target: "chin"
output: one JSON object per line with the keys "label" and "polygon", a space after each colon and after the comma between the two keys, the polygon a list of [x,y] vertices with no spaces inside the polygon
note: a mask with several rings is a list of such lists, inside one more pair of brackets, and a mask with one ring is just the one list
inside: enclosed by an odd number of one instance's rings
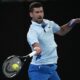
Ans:
{"label": "chin", "polygon": [[39,22],[37,23],[42,23],[43,21],[43,19],[41,19],[37,21]]}

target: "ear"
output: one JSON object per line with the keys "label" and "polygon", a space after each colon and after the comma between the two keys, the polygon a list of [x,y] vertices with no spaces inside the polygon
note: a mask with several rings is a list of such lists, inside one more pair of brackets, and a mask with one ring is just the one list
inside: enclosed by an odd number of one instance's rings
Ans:
{"label": "ear", "polygon": [[32,12],[29,13],[29,14],[31,18],[33,17]]}

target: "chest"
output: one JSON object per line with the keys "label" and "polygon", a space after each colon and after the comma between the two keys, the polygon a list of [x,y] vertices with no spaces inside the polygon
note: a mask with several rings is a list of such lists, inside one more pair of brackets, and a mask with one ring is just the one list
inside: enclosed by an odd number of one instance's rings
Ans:
{"label": "chest", "polygon": [[48,25],[44,28],[40,27],[39,26],[36,30],[38,37],[38,38],[40,41],[44,41],[45,43],[45,41],[49,42],[51,40],[49,39],[54,39],[54,35],[52,29],[52,27]]}

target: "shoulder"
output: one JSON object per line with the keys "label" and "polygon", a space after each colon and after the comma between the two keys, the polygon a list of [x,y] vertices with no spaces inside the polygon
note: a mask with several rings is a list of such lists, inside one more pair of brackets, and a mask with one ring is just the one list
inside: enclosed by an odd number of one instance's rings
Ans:
{"label": "shoulder", "polygon": [[31,24],[28,31],[29,32],[34,30],[34,26],[35,25]]}
{"label": "shoulder", "polygon": [[44,22],[48,24],[52,24],[52,25],[56,24],[55,21],[47,19],[44,19]]}
{"label": "shoulder", "polygon": [[32,35],[37,33],[36,28],[35,29],[34,25],[31,24],[29,29],[27,33],[27,35]]}

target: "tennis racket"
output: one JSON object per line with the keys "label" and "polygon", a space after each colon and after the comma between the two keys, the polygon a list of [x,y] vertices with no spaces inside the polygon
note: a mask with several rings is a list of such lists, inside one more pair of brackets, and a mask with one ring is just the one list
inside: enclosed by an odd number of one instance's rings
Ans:
{"label": "tennis racket", "polygon": [[[20,71],[21,70],[24,63],[24,62],[28,61],[26,60],[36,54],[36,51],[34,51],[29,54],[25,56],[22,56],[12,55],[6,58],[6,59],[3,63],[2,68],[3,74],[8,78],[12,78],[16,76]],[[13,64],[17,64],[19,66],[18,69],[19,70],[14,71],[16,70],[12,69],[12,66]]]}

